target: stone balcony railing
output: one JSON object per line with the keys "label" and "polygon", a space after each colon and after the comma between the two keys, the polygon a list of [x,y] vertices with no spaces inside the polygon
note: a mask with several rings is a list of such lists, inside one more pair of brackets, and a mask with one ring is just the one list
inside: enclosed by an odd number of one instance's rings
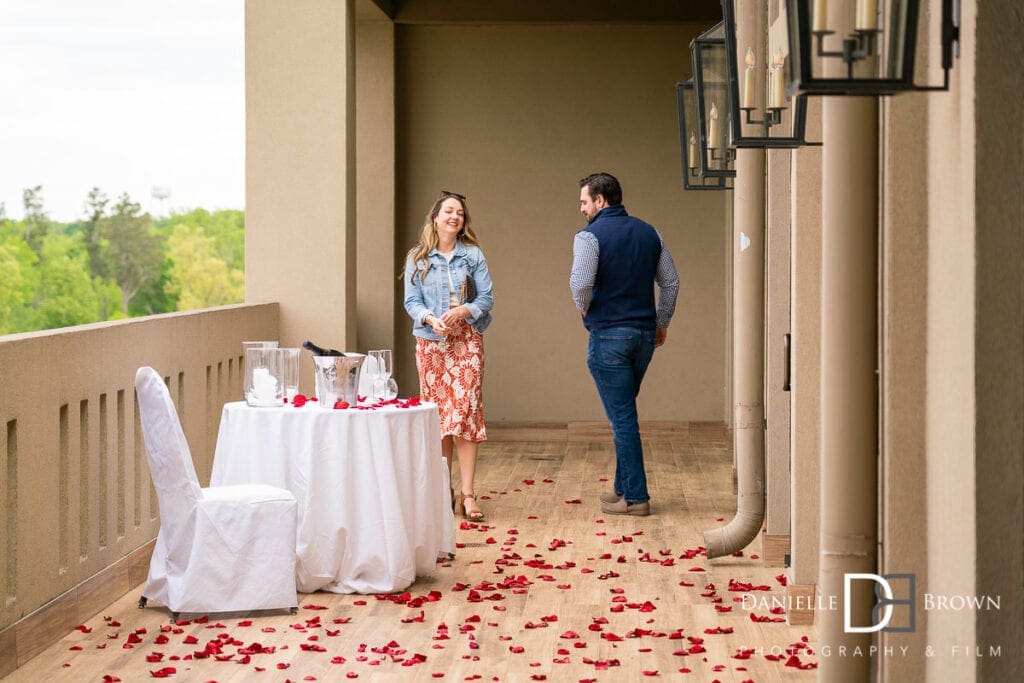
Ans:
{"label": "stone balcony railing", "polygon": [[159,528],[156,497],[152,487],[135,401],[134,378],[137,367],[149,364],[166,378],[181,417],[201,483],[208,484],[222,403],[241,398],[242,340],[278,338],[278,307],[277,303],[231,306],[0,337],[0,521],[0,589],[0,677],[8,673],[145,578],[152,543]]}

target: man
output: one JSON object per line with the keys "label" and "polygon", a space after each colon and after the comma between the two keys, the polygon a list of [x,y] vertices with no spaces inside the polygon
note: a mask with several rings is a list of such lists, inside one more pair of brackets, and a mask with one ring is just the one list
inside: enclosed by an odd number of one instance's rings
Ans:
{"label": "man", "polygon": [[[595,173],[580,180],[580,209],[589,224],[575,235],[573,249],[573,263],[569,281],[573,299],[589,332],[587,362],[614,434],[616,468],[613,491],[601,494],[602,511],[609,514],[649,515],[650,507],[635,400],[655,348],[665,343],[678,292],[679,281],[671,255],[654,227],[628,214],[622,204],[622,192],[618,179],[607,173]],[[658,284],[659,296],[655,306],[654,283]]]}

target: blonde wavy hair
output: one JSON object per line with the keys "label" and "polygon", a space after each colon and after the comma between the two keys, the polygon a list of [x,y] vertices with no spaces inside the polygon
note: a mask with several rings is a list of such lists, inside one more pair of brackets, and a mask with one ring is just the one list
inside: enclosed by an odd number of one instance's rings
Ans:
{"label": "blonde wavy hair", "polygon": [[427,214],[421,229],[418,244],[410,250],[409,254],[414,265],[414,270],[410,277],[410,282],[415,283],[418,277],[421,284],[431,265],[426,257],[439,243],[437,232],[434,222],[438,215],[444,201],[452,197],[461,203],[463,212],[464,224],[455,238],[465,245],[479,246],[479,241],[471,227],[471,221],[465,196],[460,194],[446,191],[442,191]]}

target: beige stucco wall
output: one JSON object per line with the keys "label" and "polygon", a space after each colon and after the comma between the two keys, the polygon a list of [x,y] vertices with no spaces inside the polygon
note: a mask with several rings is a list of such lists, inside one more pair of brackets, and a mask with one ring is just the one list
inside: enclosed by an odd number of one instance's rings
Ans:
{"label": "beige stucco wall", "polygon": [[[626,209],[658,227],[674,256],[683,283],[667,345],[657,352],[639,401],[642,420],[724,420],[726,256],[722,229],[726,193],[682,191],[674,84],[689,73],[688,42],[699,27],[678,25],[557,25],[398,26],[396,30],[397,74],[397,250],[400,257],[414,242],[426,212],[441,188],[464,193],[494,279],[495,321],[486,334],[485,410],[489,422],[601,419],[603,414],[585,364],[586,334],[568,294],[572,236],[584,223],[578,212],[578,179],[591,171],[608,170],[622,181]],[[417,385],[410,320],[399,310],[396,363],[399,385],[411,391]]]}
{"label": "beige stucco wall", "polygon": [[[1024,502],[1024,203],[1018,183],[1024,175],[1024,128],[1019,97],[1006,95],[1024,90],[1024,52],[1018,39],[1024,29],[1024,10],[1013,0],[984,3],[963,3],[960,57],[955,63],[950,92],[896,97],[884,111],[883,215],[882,534],[882,572],[913,571],[918,579],[917,633],[908,635],[886,634],[884,644],[910,646],[917,656],[880,661],[883,680],[1011,680],[1019,676],[1024,627]],[[999,600],[1000,609],[979,611],[923,610],[923,596],[989,596]]]}
{"label": "beige stucco wall", "polygon": [[395,251],[395,134],[394,24],[381,12],[368,2],[361,5],[356,24],[356,250],[356,341],[354,351],[394,347],[396,290],[401,286],[389,264]]}
{"label": "beige stucco wall", "polygon": [[[246,302],[255,303],[281,301],[280,345],[296,346],[308,338],[324,346],[350,350],[356,346],[356,226],[355,62],[353,1],[307,0],[298,12],[291,4],[268,0],[247,0],[245,17],[246,89]],[[312,364],[303,353],[304,386],[312,386]]]}
{"label": "beige stucco wall", "polygon": [[[963,109],[961,115],[973,112],[975,119],[971,142],[975,156],[973,185],[976,238],[975,335],[975,457],[977,497],[974,501],[977,524],[974,548],[977,557],[976,592],[1002,596],[1003,604],[998,612],[979,613],[975,633],[979,644],[1005,642],[1004,657],[988,657],[975,661],[978,680],[1010,680],[1024,668],[1024,485],[1024,194],[1019,186],[1024,175],[1024,114],[1020,93],[1024,92],[1024,8],[1018,0],[988,0],[977,3],[973,20],[976,38],[975,110]],[[969,167],[959,168],[958,181],[970,184]],[[937,136],[952,120],[939,120],[933,131]],[[970,94],[960,94],[962,103]]]}

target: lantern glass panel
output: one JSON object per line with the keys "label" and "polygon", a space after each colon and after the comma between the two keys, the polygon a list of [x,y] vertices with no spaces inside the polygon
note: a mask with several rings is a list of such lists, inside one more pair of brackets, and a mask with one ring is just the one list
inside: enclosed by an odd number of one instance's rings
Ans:
{"label": "lantern glass panel", "polygon": [[[790,47],[790,93],[818,94],[887,95],[909,90],[940,90],[948,88],[948,74],[952,64],[952,45],[957,38],[958,30],[954,23],[953,0],[941,0],[941,11],[932,15],[920,13],[920,0],[858,0],[831,4],[813,0],[785,0]],[[816,16],[815,11],[827,6],[826,15]],[[944,85],[929,85],[940,80]]]}
{"label": "lantern glass panel", "polygon": [[706,176],[701,172],[700,157],[704,154],[697,131],[698,126],[697,101],[693,80],[676,83],[676,90],[682,165],[683,187],[689,190],[715,190],[731,188],[731,176]]}
{"label": "lantern glass panel", "polygon": [[699,121],[698,132],[702,142],[701,171],[706,175],[734,175],[734,164],[732,106],[729,94],[723,23],[719,23],[696,38],[691,45]]}
{"label": "lantern glass panel", "polygon": [[749,30],[745,33],[742,41],[738,39],[735,6],[735,0],[722,0],[723,18],[727,68],[735,136],[733,141],[736,147],[793,148],[808,144],[805,140],[805,131],[807,102],[805,96],[790,96],[787,90],[789,75],[788,65],[790,48],[785,21],[781,22],[781,31],[771,30],[766,40],[764,36],[751,36]]}

